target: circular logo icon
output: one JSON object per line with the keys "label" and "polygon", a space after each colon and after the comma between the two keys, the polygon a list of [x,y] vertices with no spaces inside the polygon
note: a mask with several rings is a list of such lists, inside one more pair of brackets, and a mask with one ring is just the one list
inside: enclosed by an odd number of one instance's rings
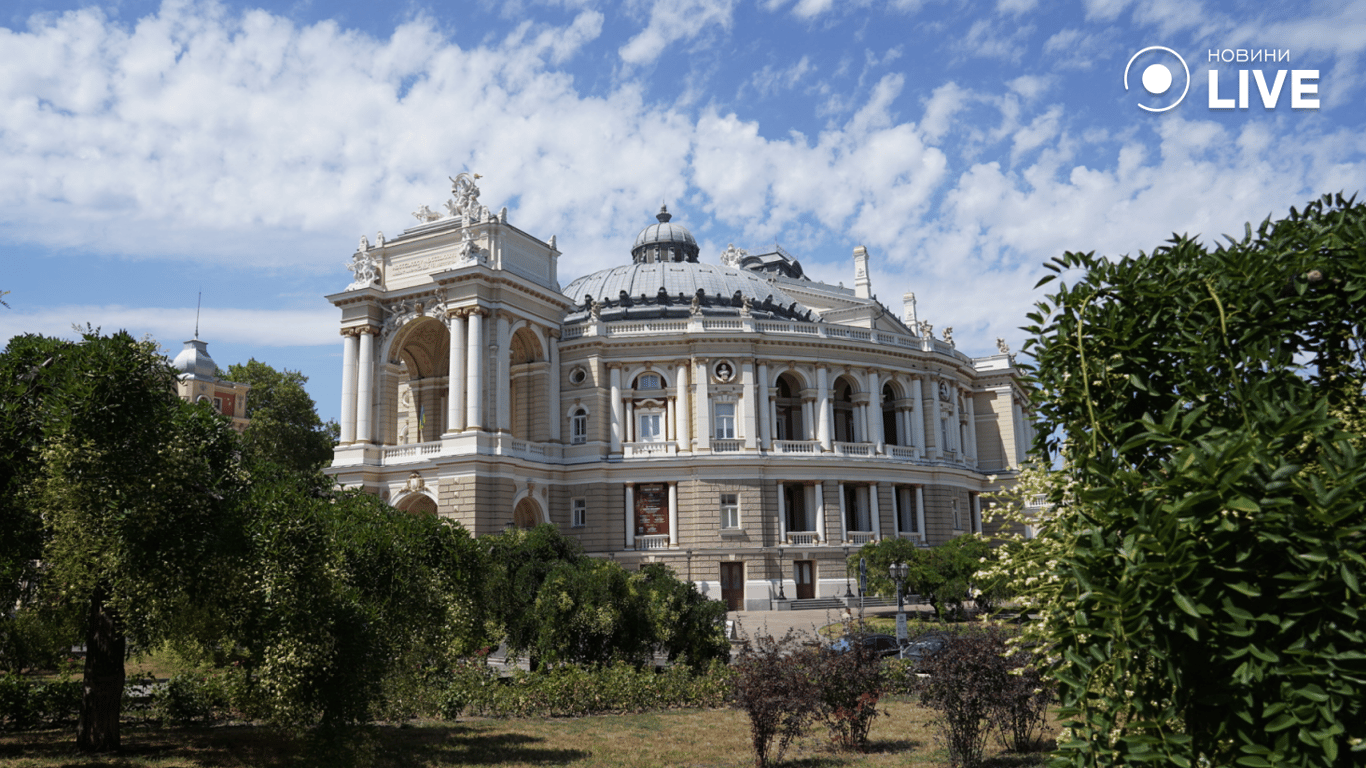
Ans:
{"label": "circular logo icon", "polygon": [[[1130,91],[1130,72],[1136,68],[1142,72],[1138,78],[1142,89],[1142,100],[1138,104],[1139,108],[1151,112],[1164,112],[1177,106],[1187,94],[1190,84],[1190,73],[1184,59],[1172,49],[1161,46],[1150,46],[1137,51],[1126,64],[1123,80],[1125,90]],[[1173,98],[1176,64],[1179,64],[1184,83],[1179,96]]]}

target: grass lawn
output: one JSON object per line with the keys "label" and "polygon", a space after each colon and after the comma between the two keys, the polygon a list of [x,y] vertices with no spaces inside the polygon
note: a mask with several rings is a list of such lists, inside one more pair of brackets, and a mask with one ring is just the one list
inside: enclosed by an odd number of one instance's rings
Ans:
{"label": "grass lawn", "polygon": [[[45,768],[88,766],[167,768],[311,765],[323,766],[370,765],[385,768],[403,766],[596,766],[631,768],[688,766],[728,768],[753,766],[747,718],[737,710],[680,710],[631,715],[613,715],[566,719],[489,720],[477,719],[358,729],[352,743],[342,754],[256,726],[173,729],[124,727],[122,756],[91,758],[75,754],[72,730],[0,735],[0,763],[6,766]],[[863,754],[835,753],[828,746],[822,728],[790,747],[783,765],[806,768],[845,766],[946,766],[948,762],[926,723],[931,713],[905,701],[888,701],[889,716],[878,718],[871,731],[869,752]],[[997,755],[988,765],[1004,767],[1041,764],[1038,755]]]}

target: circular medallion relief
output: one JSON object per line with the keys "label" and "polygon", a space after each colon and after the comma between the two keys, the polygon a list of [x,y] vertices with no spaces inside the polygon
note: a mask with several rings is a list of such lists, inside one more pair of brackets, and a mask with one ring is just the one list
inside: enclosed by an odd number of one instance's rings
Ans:
{"label": "circular medallion relief", "polygon": [[735,369],[733,363],[728,360],[721,360],[716,363],[713,368],[713,375],[718,382],[725,383],[731,382],[735,377]]}

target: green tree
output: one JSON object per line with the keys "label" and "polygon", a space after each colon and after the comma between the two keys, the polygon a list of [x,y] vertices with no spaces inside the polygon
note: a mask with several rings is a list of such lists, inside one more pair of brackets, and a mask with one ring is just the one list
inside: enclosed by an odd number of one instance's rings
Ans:
{"label": "green tree", "polygon": [[[553,525],[543,524],[530,529],[509,529],[497,534],[480,537],[478,541],[484,549],[488,564],[487,601],[490,607],[489,621],[493,635],[503,638],[511,654],[531,651],[535,645],[539,630],[533,611],[540,588],[552,571],[562,564],[576,565],[585,561],[586,557],[577,541],[563,536]],[[537,661],[534,655],[531,659],[533,667]]]}
{"label": "green tree", "polygon": [[263,463],[254,468],[250,499],[246,500],[249,549],[223,612],[223,644],[236,649],[255,714],[283,726],[333,728],[371,719],[388,704],[386,696],[404,676],[439,673],[454,659],[485,645],[482,599],[484,566],[480,546],[461,528],[436,516],[412,515],[395,510],[370,494],[332,489],[320,475],[302,477],[290,469]]}
{"label": "green tree", "polygon": [[903,594],[919,594],[929,601],[940,618],[962,612],[964,602],[972,597],[972,588],[988,583],[996,583],[985,572],[988,564],[995,559],[995,552],[983,537],[972,534],[958,536],[936,547],[926,548],[904,539],[884,539],[866,544],[849,558],[848,567],[855,572],[860,558],[867,563],[869,591],[873,594],[896,596],[895,581],[889,576],[889,565],[901,562],[908,564],[908,574],[903,583]]}
{"label": "green tree", "polygon": [[694,583],[679,579],[675,573],[661,562],[643,565],[637,576],[638,588],[643,594],[651,635],[651,643],[672,661],[681,661],[701,670],[712,660],[729,661],[730,644],[725,635],[724,624],[726,609],[724,601],[708,598],[699,591]]}
{"label": "green tree", "polygon": [[300,371],[280,370],[251,358],[248,363],[231,365],[226,373],[226,379],[252,386],[247,398],[247,417],[251,420],[244,433],[245,443],[250,450],[269,461],[304,472],[320,469],[331,460],[337,432],[335,423],[324,424],[317,414],[315,403],[304,387],[308,379]]}
{"label": "green tree", "polygon": [[1067,280],[1030,315],[1040,437],[1038,448],[1059,457],[1061,469],[1036,478],[1052,509],[1039,523],[1040,537],[1010,563],[1043,618],[1039,638],[1050,646],[1068,735],[1059,742],[1060,765],[1160,764],[1358,766],[1366,753],[1366,594],[1366,434],[1361,429],[1366,309],[1366,206],[1340,196],[1324,198],[1213,250],[1182,236],[1148,254],[1112,259],[1070,252],[1047,266]]}
{"label": "green tree", "polygon": [[32,554],[36,537],[42,567],[26,571],[38,583],[35,599],[79,607],[83,613],[86,650],[84,694],[77,730],[77,746],[84,751],[111,751],[120,746],[119,717],[128,640],[149,646],[185,628],[184,609],[202,601],[217,582],[222,554],[232,549],[232,508],[243,487],[235,433],[206,407],[186,405],[173,395],[174,372],[152,343],[135,341],[126,332],[104,337],[92,330],[76,343],[30,336],[12,340],[0,363],[8,389],[18,395],[21,408],[5,407],[0,431],[6,436],[5,473],[15,497],[6,506],[21,530],[17,550]]}

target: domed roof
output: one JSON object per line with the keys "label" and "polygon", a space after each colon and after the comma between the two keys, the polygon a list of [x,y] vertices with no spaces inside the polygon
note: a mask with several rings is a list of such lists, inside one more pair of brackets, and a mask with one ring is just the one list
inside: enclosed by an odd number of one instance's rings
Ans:
{"label": "domed roof", "polygon": [[738,316],[747,305],[749,314],[757,318],[810,319],[811,311],[763,276],[747,270],[695,262],[636,263],[604,270],[576,279],[565,288],[563,293],[578,305],[566,318],[566,323],[584,319],[591,310],[590,300],[598,305],[601,318],[609,320],[667,317],[688,317],[692,312],[695,298],[698,312],[705,316]]}
{"label": "domed roof", "polygon": [[217,370],[217,366],[207,351],[207,343],[196,338],[184,342],[184,347],[174,360],[172,365],[181,378],[214,379]]}
{"label": "domed roof", "polygon": [[666,262],[697,262],[699,249],[695,239],[689,230],[682,225],[671,223],[672,216],[663,204],[657,217],[658,223],[647,226],[638,235],[631,251],[633,259],[636,263]]}

